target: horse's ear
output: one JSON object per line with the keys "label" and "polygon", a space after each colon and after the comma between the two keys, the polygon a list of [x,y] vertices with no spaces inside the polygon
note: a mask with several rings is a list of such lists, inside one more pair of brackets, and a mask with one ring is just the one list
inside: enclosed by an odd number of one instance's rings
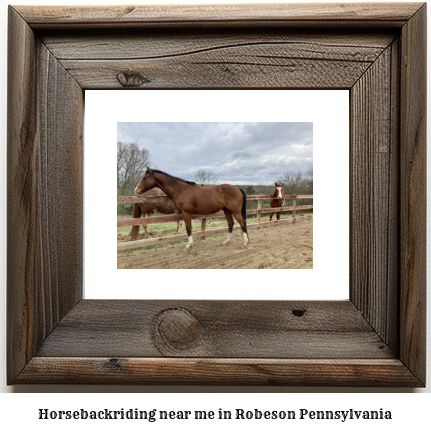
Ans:
{"label": "horse's ear", "polygon": [[282,186],[280,187],[284,186],[284,181],[280,186]]}
{"label": "horse's ear", "polygon": [[151,168],[147,166],[147,172],[150,174],[152,174],[152,172]]}
{"label": "horse's ear", "polygon": [[277,182],[275,182],[275,186],[277,186]]}

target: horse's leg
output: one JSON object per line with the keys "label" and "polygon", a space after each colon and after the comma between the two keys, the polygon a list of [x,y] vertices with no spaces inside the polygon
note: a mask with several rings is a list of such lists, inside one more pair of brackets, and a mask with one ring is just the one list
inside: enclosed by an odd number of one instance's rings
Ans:
{"label": "horse's leg", "polygon": [[[139,236],[139,225],[134,225],[136,226],[131,226],[129,230],[128,235],[129,240],[137,240]],[[142,213],[139,204],[134,203],[133,206],[133,218],[140,218]]]}
{"label": "horse's leg", "polygon": [[228,225],[228,236],[226,240],[223,243],[224,246],[228,245],[231,241],[232,234],[234,222],[233,219],[232,214],[229,210],[225,209],[224,212]]}
{"label": "horse's leg", "polygon": [[188,244],[185,246],[184,251],[190,251],[190,250],[193,245],[192,231],[191,222],[191,213],[182,212],[183,219],[186,227],[186,229],[188,236]]}
{"label": "horse's leg", "polygon": [[136,226],[131,226],[129,229],[128,236],[129,240],[137,240],[139,235],[139,225],[134,225]]}
{"label": "horse's leg", "polygon": [[[144,235],[147,240],[150,237],[147,229],[147,224],[143,224],[144,230]],[[146,213],[146,214],[142,215],[145,217],[150,217],[151,214]]]}
{"label": "horse's leg", "polygon": [[271,221],[273,216],[273,212],[270,212],[270,221]]}
{"label": "horse's leg", "polygon": [[177,221],[177,234],[180,234],[182,231],[182,223],[181,221]]}
{"label": "horse's leg", "polygon": [[280,220],[281,212],[277,212],[277,220]]}
{"label": "horse's leg", "polygon": [[233,214],[235,218],[238,222],[241,228],[243,235],[243,242],[244,240],[242,247],[245,248],[247,247],[247,244],[249,241],[246,223],[246,220],[242,217],[241,212],[242,211],[236,211],[238,212],[234,212]]}

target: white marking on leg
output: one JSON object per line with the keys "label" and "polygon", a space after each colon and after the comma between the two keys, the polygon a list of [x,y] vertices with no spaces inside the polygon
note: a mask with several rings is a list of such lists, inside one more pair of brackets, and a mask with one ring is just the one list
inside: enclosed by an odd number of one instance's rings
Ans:
{"label": "white marking on leg", "polygon": [[193,240],[192,236],[188,236],[188,244],[185,246],[184,251],[189,251],[191,248],[193,244]]}
{"label": "white marking on leg", "polygon": [[226,245],[231,242],[232,233],[228,233],[228,237],[227,238],[223,243],[223,245]]}
{"label": "white marking on leg", "polygon": [[244,231],[243,234],[243,240],[244,242],[242,247],[244,248],[247,247],[248,237],[246,233]]}

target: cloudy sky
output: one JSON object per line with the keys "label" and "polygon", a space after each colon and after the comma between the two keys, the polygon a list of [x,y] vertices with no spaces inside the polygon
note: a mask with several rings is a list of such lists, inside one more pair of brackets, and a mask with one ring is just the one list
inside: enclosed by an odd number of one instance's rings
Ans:
{"label": "cloudy sky", "polygon": [[313,164],[313,122],[251,122],[245,123],[221,122],[217,123],[189,122],[117,122],[117,140],[125,142],[137,142],[141,148],[149,149],[153,164],[156,164],[158,169],[187,180],[193,180],[198,169],[206,169],[218,177],[220,183],[243,184],[271,184],[288,171],[301,171],[304,175]]}

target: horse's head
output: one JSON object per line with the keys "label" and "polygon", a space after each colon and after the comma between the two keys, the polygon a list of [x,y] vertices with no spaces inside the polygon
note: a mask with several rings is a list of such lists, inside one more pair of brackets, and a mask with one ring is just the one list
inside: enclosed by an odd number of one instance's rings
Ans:
{"label": "horse's head", "polygon": [[140,182],[136,187],[134,191],[135,195],[141,195],[145,192],[155,187],[156,185],[156,181],[154,177],[152,170],[148,167],[147,166],[147,170],[144,176]]}
{"label": "horse's head", "polygon": [[282,187],[284,186],[284,183],[278,184],[276,181],[275,183],[275,188],[273,194],[275,196],[279,199],[282,199],[283,195]]}

